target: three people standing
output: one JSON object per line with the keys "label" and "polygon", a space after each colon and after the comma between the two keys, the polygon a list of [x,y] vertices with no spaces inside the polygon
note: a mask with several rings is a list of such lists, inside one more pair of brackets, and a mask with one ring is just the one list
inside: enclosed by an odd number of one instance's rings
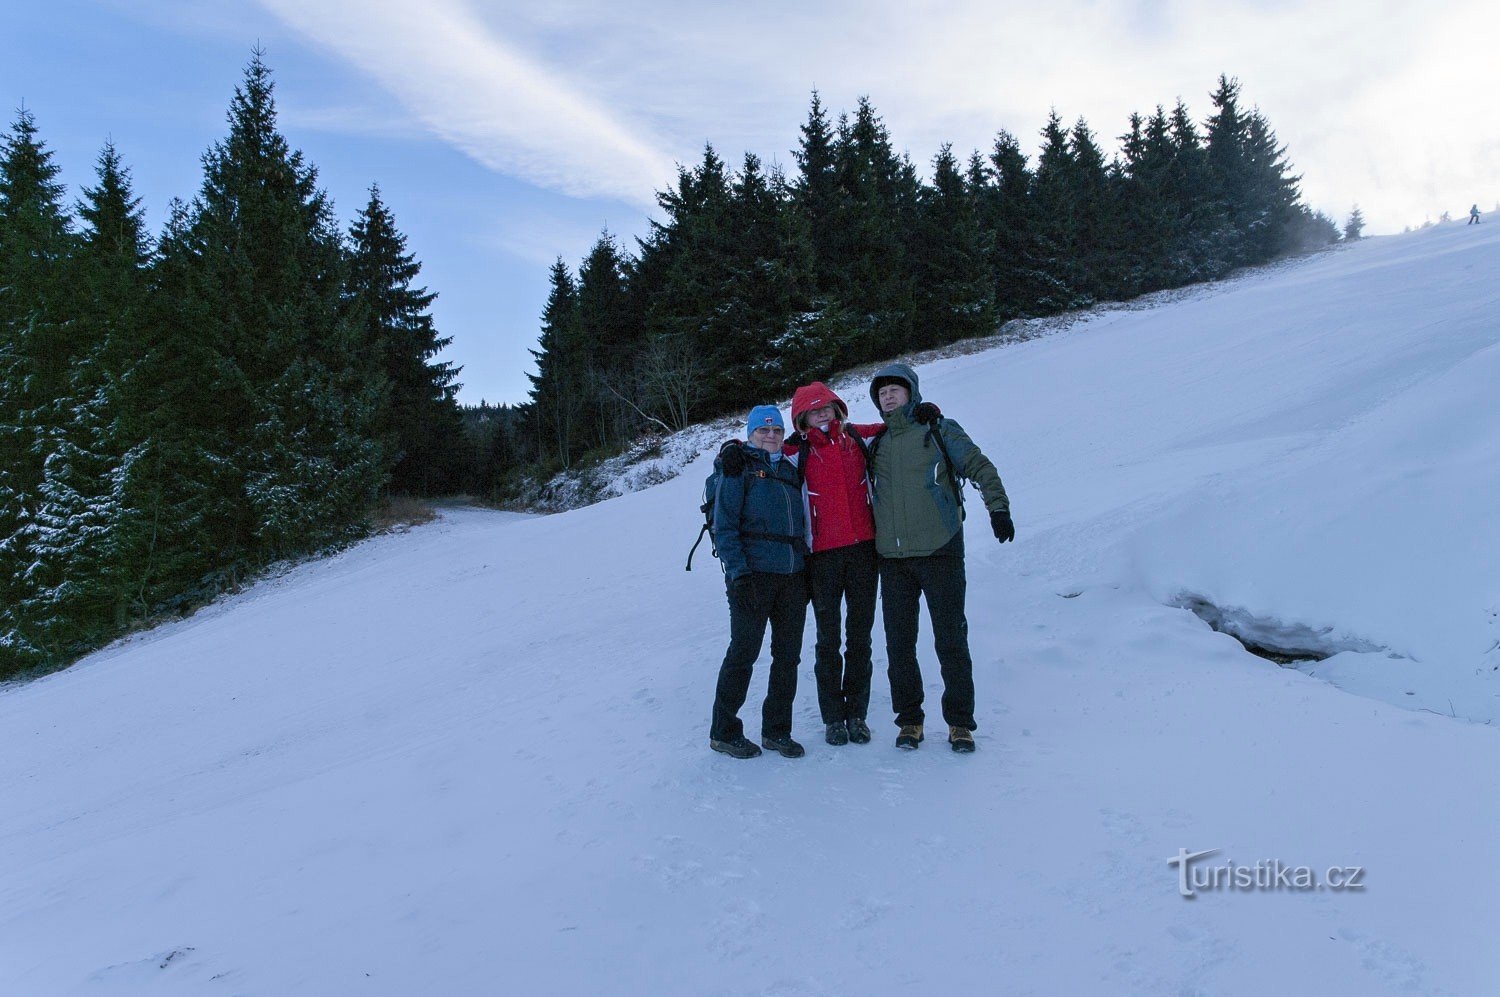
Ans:
{"label": "three people standing", "polygon": [[[779,409],[758,406],[749,417],[749,445],[731,441],[721,451],[714,514],[714,537],[725,572],[731,610],[731,643],[720,672],[709,744],[716,750],[746,759],[761,752],[745,738],[738,717],[768,619],[772,628],[772,675],[763,714],[763,744],[792,758],[804,752],[789,735],[806,600],[810,594],[817,626],[815,673],[826,740],[831,744],[868,743],[872,632],[877,584],[882,588],[889,679],[900,747],[915,750],[924,738],[923,686],[916,651],[920,602],[926,598],[944,684],[943,713],[953,751],[974,751],[974,690],[965,611],[962,481],[973,480],[980,489],[996,538],[1003,543],[1015,538],[1006,493],[994,466],[961,428],[920,397],[916,373],[903,363],[878,370],[870,389],[883,423],[859,426],[847,424],[847,405],[820,381],[797,389],[791,409],[801,440],[781,453]],[[795,537],[805,535],[810,554],[802,604],[795,611],[782,596],[796,587],[788,577],[756,581],[761,576],[801,571]],[[795,479],[805,505],[805,514],[769,500],[771,481],[784,493]]]}

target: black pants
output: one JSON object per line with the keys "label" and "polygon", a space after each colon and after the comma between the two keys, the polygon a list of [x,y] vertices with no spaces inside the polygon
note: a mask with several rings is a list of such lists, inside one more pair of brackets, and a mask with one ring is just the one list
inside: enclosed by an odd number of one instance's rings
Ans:
{"label": "black pants", "polygon": [[743,724],[737,715],[747,696],[754,663],[759,656],[768,622],[771,628],[771,662],[767,695],[762,708],[762,737],[785,737],[791,734],[793,705],[807,606],[807,583],[805,574],[782,575],[756,572],[749,575],[750,583],[738,604],[730,593],[731,640],[718,677],[710,735],[714,740],[725,740],[743,734]]}
{"label": "black pants", "polygon": [[929,557],[880,558],[880,580],[892,702],[898,726],[924,723],[924,688],[917,657],[919,602],[925,596],[944,686],[942,709],[946,724],[975,730],[973,673],[964,607],[966,588],[961,532],[950,543]]}
{"label": "black pants", "polygon": [[[813,554],[809,561],[812,604],[817,629],[815,667],[820,713],[824,724],[867,717],[872,671],[872,633],[879,577],[874,540]],[[844,603],[848,606],[846,632],[841,635]],[[840,656],[841,639],[847,644],[844,656]]]}

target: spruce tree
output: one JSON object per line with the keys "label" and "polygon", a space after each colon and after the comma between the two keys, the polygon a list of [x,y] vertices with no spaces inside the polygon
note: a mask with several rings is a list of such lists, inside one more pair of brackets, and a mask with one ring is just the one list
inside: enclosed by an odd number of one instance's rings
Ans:
{"label": "spruce tree", "polygon": [[696,169],[680,168],[676,188],[658,193],[658,202],[667,217],[666,224],[653,223],[651,236],[643,243],[641,257],[634,268],[639,289],[633,293],[650,295],[644,309],[646,337],[651,342],[667,337],[686,345],[707,365],[706,386],[710,398],[738,398],[743,391],[749,368],[762,344],[750,344],[747,331],[735,328],[722,311],[722,292],[731,279],[743,234],[735,231],[730,180],[722,161],[710,144]]}
{"label": "spruce tree", "polygon": [[1043,142],[1038,158],[1033,187],[1040,267],[1048,275],[1051,293],[1037,304],[1042,312],[1054,312],[1085,306],[1090,300],[1085,272],[1079,249],[1083,222],[1075,164],[1068,133],[1055,109],[1050,112],[1041,134]]}
{"label": "spruce tree", "polygon": [[457,489],[462,453],[462,422],[456,400],[458,367],[435,358],[452,340],[437,333],[430,310],[437,295],[413,284],[422,266],[407,249],[407,244],[377,186],[371,186],[368,202],[358,215],[351,230],[349,294],[363,312],[365,343],[379,358],[387,389],[374,431],[395,460],[389,488],[403,494],[433,495]]}
{"label": "spruce tree", "polygon": [[1285,254],[1313,247],[1304,244],[1299,184],[1300,176],[1294,175],[1286,156],[1286,147],[1279,142],[1267,119],[1256,108],[1248,116],[1244,152],[1250,179],[1248,193],[1248,220],[1245,238],[1249,259],[1253,262],[1263,262]]}
{"label": "spruce tree", "polygon": [[1348,242],[1357,241],[1362,238],[1362,234],[1365,222],[1357,203],[1352,208],[1343,230],[1343,239]]}
{"label": "spruce tree", "polygon": [[644,333],[635,323],[627,298],[626,263],[613,236],[605,230],[579,268],[576,321],[577,332],[587,351],[588,393],[590,400],[590,447],[602,447],[632,436],[639,423],[633,363]]}
{"label": "spruce tree", "polygon": [[[750,367],[742,394],[763,397],[785,393],[801,380],[830,374],[844,345],[837,331],[821,326],[822,310],[815,307],[815,253],[807,219],[795,206],[795,193],[780,171],[764,172],[758,157],[748,152],[731,188],[730,226],[743,235],[735,244],[724,289],[724,324],[739,329]],[[691,378],[683,358],[677,358],[678,384],[686,388]]]}
{"label": "spruce tree", "polygon": [[1044,252],[1040,239],[1037,203],[1034,196],[1034,179],[1018,140],[1010,132],[1002,131],[997,134],[988,159],[990,183],[980,194],[981,215],[989,234],[997,316],[999,320],[1043,314],[1056,309],[1056,302],[1066,294],[1066,289],[1056,284],[1044,264]]}
{"label": "spruce tree", "polygon": [[844,209],[846,194],[839,182],[837,136],[818,95],[814,90],[806,120],[800,128],[799,147],[792,153],[799,169],[790,189],[795,209],[801,216],[816,266],[815,285],[809,289],[821,309],[835,304],[842,281],[843,245],[837,230],[838,220]]}
{"label": "spruce tree", "polygon": [[1246,234],[1256,220],[1252,192],[1254,181],[1246,150],[1249,138],[1247,118],[1239,107],[1239,81],[1220,74],[1218,85],[1211,98],[1214,109],[1208,120],[1206,132],[1206,160],[1213,208],[1227,220],[1228,226],[1220,252],[1228,266],[1240,266],[1249,259],[1249,250],[1245,243]]}
{"label": "spruce tree", "polygon": [[544,460],[555,462],[556,467],[569,468],[572,460],[582,449],[585,413],[588,407],[586,350],[578,334],[576,285],[564,261],[559,258],[550,271],[550,291],[542,317],[542,328],[538,350],[531,351],[539,372],[528,377],[532,384],[528,420],[536,441],[536,449]]}
{"label": "spruce tree", "polygon": [[1216,188],[1207,150],[1185,103],[1180,99],[1175,104],[1169,121],[1173,153],[1172,164],[1168,173],[1168,188],[1176,201],[1180,227],[1180,247],[1173,257],[1180,260],[1173,268],[1183,281],[1215,280],[1232,269],[1237,245],[1237,236],[1223,201]]}
{"label": "spruce tree", "polygon": [[149,527],[142,510],[142,458],[147,450],[140,423],[131,421],[124,385],[132,379],[145,341],[145,267],[149,252],[142,209],[114,147],[106,144],[96,165],[97,186],[86,188],[77,212],[84,225],[76,245],[73,338],[83,352],[72,362],[66,403],[50,428],[31,545],[33,586],[26,605],[49,658],[60,661],[81,653],[119,630],[130,619],[133,587],[143,570]]}
{"label": "spruce tree", "polygon": [[316,172],[277,130],[271,73],[257,51],[233,97],[229,116],[230,134],[204,157],[204,182],[192,205],[186,236],[187,298],[179,304],[213,343],[221,362],[212,386],[218,418],[213,449],[223,456],[209,485],[215,558],[233,579],[239,569],[302,553],[357,532],[384,479],[387,457],[375,434],[383,385],[376,359],[360,349],[363,330],[359,313],[344,306],[345,254],[328,200],[316,184]]}
{"label": "spruce tree", "polygon": [[225,545],[228,500],[213,488],[235,458],[229,449],[229,434],[219,416],[220,387],[233,365],[220,338],[215,336],[216,300],[201,283],[201,264],[190,228],[189,207],[175,199],[168,206],[168,217],[147,272],[145,331],[141,351],[122,387],[132,437],[143,444],[131,504],[147,527],[141,567],[135,581],[134,605],[139,613],[182,608],[217,592],[232,571]]}
{"label": "spruce tree", "polygon": [[1116,202],[1119,170],[1106,164],[1104,155],[1086,121],[1079,117],[1069,135],[1069,185],[1072,192],[1074,226],[1072,254],[1079,264],[1081,286],[1093,299],[1120,297],[1123,293],[1119,272],[1119,208]]}
{"label": "spruce tree", "polygon": [[894,151],[887,128],[867,96],[859,98],[853,121],[845,121],[840,129],[837,148],[838,175],[847,199],[835,222],[841,263],[839,299],[861,324],[856,333],[862,346],[859,360],[898,353],[911,341],[916,315],[916,268],[909,252],[919,214],[920,186],[914,167]]}
{"label": "spruce tree", "polygon": [[41,527],[36,518],[49,442],[68,413],[68,383],[73,345],[70,340],[71,284],[69,269],[72,244],[71,221],[62,203],[63,187],[50,150],[40,140],[33,115],[23,108],[0,147],[0,469],[0,611],[0,676],[44,659],[45,651],[37,622],[27,612],[36,602],[40,580],[31,572],[32,546]]}
{"label": "spruce tree", "polygon": [[[932,184],[922,190],[922,215],[913,245],[913,255],[917,263],[920,294],[913,346],[932,346],[986,334],[994,329],[994,292],[989,265],[989,247],[978,204],[979,189],[966,182],[950,145],[944,144],[934,158]],[[973,180],[982,186],[982,173]]]}

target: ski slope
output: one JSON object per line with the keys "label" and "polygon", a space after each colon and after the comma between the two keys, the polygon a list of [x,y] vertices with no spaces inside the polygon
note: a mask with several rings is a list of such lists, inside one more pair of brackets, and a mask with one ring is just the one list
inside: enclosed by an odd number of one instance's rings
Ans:
{"label": "ski slope", "polygon": [[[1001,548],[978,515],[968,522],[969,615],[978,699],[978,753],[954,756],[937,733],[915,754],[895,750],[878,623],[871,746],[822,744],[807,631],[794,730],[809,756],[734,761],[707,750],[707,721],[728,627],[721,580],[711,558],[684,572],[706,458],[670,482],[574,512],[539,518],[468,509],[304,567],[48,678],[0,690],[0,994],[879,994],[963,987],[976,994],[1493,994],[1500,985],[1500,851],[1500,524],[1500,226],[1443,225],[1407,236],[1374,239],[1138,310],[1105,311],[1050,338],[922,366],[922,388],[995,459],[1012,497],[1019,539]],[[1197,866],[1358,868],[1360,889],[1203,889],[1185,899],[1173,857],[1213,849]],[[1308,633],[1339,654],[1297,669],[1274,666],[1178,606],[1189,597],[1213,603],[1259,634]],[[864,384],[843,387],[858,422],[875,418]],[[753,737],[766,673],[762,661],[744,714]],[[929,706],[941,689],[925,635]]]}

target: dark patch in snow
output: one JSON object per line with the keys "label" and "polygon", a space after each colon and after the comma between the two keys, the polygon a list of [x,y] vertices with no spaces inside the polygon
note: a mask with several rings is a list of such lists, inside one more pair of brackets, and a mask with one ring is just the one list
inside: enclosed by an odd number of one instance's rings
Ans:
{"label": "dark patch in snow", "polygon": [[1185,593],[1173,600],[1172,605],[1191,611],[1215,631],[1234,637],[1251,653],[1286,667],[1305,661],[1320,661],[1344,651],[1368,653],[1389,650],[1384,647],[1362,639],[1345,635],[1335,635],[1333,627],[1313,628],[1302,624],[1288,623],[1268,617],[1257,616],[1244,609],[1236,607],[1221,607],[1199,596]]}

